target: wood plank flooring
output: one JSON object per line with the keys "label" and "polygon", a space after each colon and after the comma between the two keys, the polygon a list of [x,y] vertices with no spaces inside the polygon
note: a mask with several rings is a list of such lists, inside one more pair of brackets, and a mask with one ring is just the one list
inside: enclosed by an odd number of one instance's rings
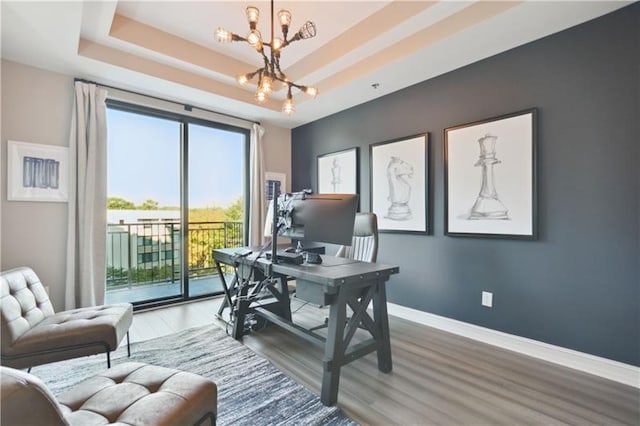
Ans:
{"label": "wood plank flooring", "polygon": [[[640,390],[598,377],[512,352],[395,317],[389,317],[394,371],[387,375],[377,370],[376,354],[371,354],[342,368],[338,404],[346,414],[362,424],[379,425],[416,425],[421,424],[460,425],[570,424],[577,425],[595,424],[604,425],[624,424],[640,425]],[[244,337],[244,343],[316,394],[321,392],[322,350],[276,327],[268,328]],[[135,313],[130,336],[134,342],[177,332],[183,329],[215,323],[225,325],[215,317],[221,298]],[[296,322],[308,326],[321,324],[329,309],[320,309],[294,300],[292,308]]]}

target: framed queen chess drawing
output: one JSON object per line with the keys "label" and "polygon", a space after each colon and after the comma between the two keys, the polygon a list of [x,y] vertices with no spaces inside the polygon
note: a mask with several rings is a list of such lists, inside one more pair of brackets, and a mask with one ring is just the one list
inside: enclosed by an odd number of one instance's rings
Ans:
{"label": "framed queen chess drawing", "polygon": [[537,237],[536,194],[536,131],[537,109],[518,112],[445,129],[445,235],[508,238],[533,239]]}

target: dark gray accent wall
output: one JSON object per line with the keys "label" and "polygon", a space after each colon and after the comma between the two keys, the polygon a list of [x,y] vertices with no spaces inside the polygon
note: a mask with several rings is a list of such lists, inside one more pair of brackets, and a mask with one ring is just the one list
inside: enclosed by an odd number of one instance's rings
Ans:
{"label": "dark gray accent wall", "polygon": [[[361,206],[368,211],[370,200],[369,175],[369,144],[428,131],[431,141],[432,235],[381,234],[378,261],[400,265],[400,273],[388,283],[388,299],[393,303],[509,333],[640,366],[640,154],[639,109],[640,87],[640,4],[636,3],[619,11],[298,128],[292,131],[292,189],[316,188],[316,156],[356,146],[360,147]],[[444,236],[444,128],[526,109],[538,107],[538,207],[539,239],[532,241]],[[481,291],[494,293],[494,308],[481,307]]]}

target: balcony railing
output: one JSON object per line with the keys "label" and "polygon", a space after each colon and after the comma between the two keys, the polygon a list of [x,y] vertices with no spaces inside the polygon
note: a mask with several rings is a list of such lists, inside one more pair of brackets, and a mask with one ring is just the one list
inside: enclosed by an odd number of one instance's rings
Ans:
{"label": "balcony railing", "polygon": [[[180,241],[182,234],[179,221],[150,221],[144,222],[109,224],[107,228],[107,291],[122,288],[165,282],[179,282],[181,273]],[[188,224],[186,248],[188,252],[188,273],[190,278],[218,274],[212,256],[213,248],[244,246],[243,226],[242,222],[226,222],[192,222]]]}

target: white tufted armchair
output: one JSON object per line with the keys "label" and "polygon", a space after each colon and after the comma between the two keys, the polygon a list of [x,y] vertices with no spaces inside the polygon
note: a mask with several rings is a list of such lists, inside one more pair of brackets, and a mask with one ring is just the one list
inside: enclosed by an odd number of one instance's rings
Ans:
{"label": "white tufted armchair", "polygon": [[110,351],[115,350],[126,334],[128,352],[130,353],[128,331],[132,323],[132,304],[117,304],[77,309],[56,313],[39,278],[30,268],[22,267],[0,273],[1,362],[4,366],[16,368],[29,368],[33,366],[73,358],[106,352],[108,365],[110,368]]}

